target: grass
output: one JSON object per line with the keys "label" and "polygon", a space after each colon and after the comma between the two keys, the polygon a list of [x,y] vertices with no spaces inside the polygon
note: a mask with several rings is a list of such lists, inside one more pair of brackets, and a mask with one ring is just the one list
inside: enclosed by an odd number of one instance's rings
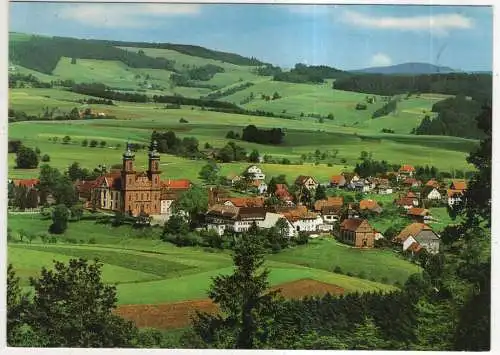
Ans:
{"label": "grass", "polygon": [[385,250],[364,250],[351,248],[339,243],[332,239],[320,239],[316,240],[312,240],[309,245],[284,251],[270,257],[271,260],[302,265],[317,269],[333,271],[338,266],[342,269],[343,273],[351,272],[354,276],[362,272],[369,278],[372,277],[379,281],[386,277],[391,283],[396,281],[403,283],[411,274],[419,272],[419,268],[415,265],[408,262],[396,256],[393,251]]}
{"label": "grass", "polygon": [[[50,220],[43,219],[38,215],[8,214],[8,225],[17,241],[8,243],[8,262],[13,264],[21,278],[23,286],[28,284],[28,278],[37,276],[42,266],[50,268],[53,260],[68,261],[70,257],[98,258],[104,263],[103,278],[106,283],[117,283],[119,304],[143,304],[169,302],[206,298],[206,292],[211,282],[211,278],[220,274],[229,274],[232,270],[231,259],[228,251],[210,253],[199,247],[179,248],[161,241],[154,235],[148,238],[139,239],[128,226],[113,228],[87,220],[71,223],[63,236],[59,237],[57,244],[42,244],[38,238],[29,244],[20,242],[17,237],[17,233],[21,228],[36,235],[46,233]],[[365,270],[367,278],[372,276],[381,281],[384,275],[389,282],[399,281],[411,274],[409,270],[416,267],[387,252],[379,251],[368,251],[362,255],[357,250],[353,250],[329,240],[319,241],[314,239],[309,246],[298,247],[267,257],[266,265],[271,271],[269,279],[272,286],[305,278],[310,278],[340,286],[348,292],[378,290],[391,290],[392,286],[354,277],[332,273],[333,267],[338,264],[345,271],[351,270],[355,273],[354,263],[361,270]],[[69,238],[78,240],[91,235],[97,244],[88,245],[86,238],[79,244],[70,244],[63,242]],[[333,264],[328,262],[327,256],[335,255]],[[380,268],[373,265],[386,263],[389,267]],[[373,275],[366,270],[379,270]]]}
{"label": "grass", "polygon": [[[310,119],[294,120],[218,113],[186,108],[178,110],[163,110],[161,105],[145,104],[117,103],[117,106],[90,105],[94,109],[118,116],[118,120],[99,120],[52,122],[19,122],[9,124],[9,138],[21,139],[25,145],[38,148],[51,157],[51,165],[65,169],[78,156],[82,166],[92,168],[101,163],[110,165],[119,163],[121,150],[100,149],[96,155],[96,148],[84,148],[79,145],[83,139],[105,140],[109,146],[124,145],[126,140],[148,144],[152,130],[173,130],[181,137],[192,136],[198,139],[200,146],[209,143],[216,147],[221,147],[230,141],[224,137],[229,130],[240,131],[245,125],[252,124],[265,128],[276,127],[286,128],[285,144],[278,146],[262,145],[240,141],[236,142],[250,151],[257,148],[261,155],[267,154],[277,158],[286,158],[297,162],[301,155],[311,153],[318,149],[322,151],[338,151],[337,158],[324,161],[318,166],[272,166],[269,175],[280,170],[304,173],[316,171],[319,179],[326,179],[332,174],[342,169],[351,169],[355,165],[362,150],[372,152],[375,159],[384,159],[392,163],[410,163],[416,165],[436,165],[440,170],[449,171],[455,169],[467,170],[472,168],[465,160],[466,154],[477,146],[477,141],[453,137],[403,135],[399,134],[385,134],[336,125],[335,121],[319,124]],[[10,93],[10,107],[39,115],[45,106],[65,111],[80,105],[77,101],[86,96],[53,89],[12,89]],[[164,163],[174,164],[175,169],[165,169],[164,177],[177,178],[185,177],[195,180],[203,162],[183,159],[165,155]],[[14,177],[37,176],[37,171],[18,171],[14,169],[14,155],[9,156],[9,174]],[[73,142],[62,149],[61,144],[48,141],[55,136],[60,138],[70,134]],[[137,154],[138,164],[145,165],[143,154]],[[240,167],[236,164],[223,169],[224,172]],[[189,123],[179,124],[180,117],[187,119]],[[333,169],[328,169],[327,163],[333,164]]]}

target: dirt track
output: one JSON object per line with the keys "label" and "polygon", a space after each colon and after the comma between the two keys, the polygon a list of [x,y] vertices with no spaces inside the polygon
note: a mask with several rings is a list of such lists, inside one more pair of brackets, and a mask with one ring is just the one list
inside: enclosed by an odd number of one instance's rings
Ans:
{"label": "dirt track", "polygon": [[[194,315],[196,310],[212,313],[216,312],[218,308],[211,300],[207,299],[152,305],[124,305],[117,308],[116,313],[122,317],[134,321],[138,327],[152,327],[162,329],[169,329],[183,327],[189,325],[191,316]],[[309,279],[303,279],[296,281],[287,283],[271,288],[274,289],[281,289],[281,294],[286,298],[301,298],[306,296],[330,294],[335,295],[343,294],[344,290],[338,286]]]}

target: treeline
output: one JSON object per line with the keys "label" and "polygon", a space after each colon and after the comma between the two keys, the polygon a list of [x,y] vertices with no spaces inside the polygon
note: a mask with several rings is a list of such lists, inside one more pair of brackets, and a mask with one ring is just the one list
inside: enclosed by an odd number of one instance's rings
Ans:
{"label": "treeline", "polygon": [[197,139],[193,137],[185,137],[182,139],[176,136],[175,132],[172,131],[162,132],[153,131],[151,138],[151,143],[155,141],[157,142],[157,148],[158,152],[172,154],[187,157],[193,158],[202,156],[198,149],[199,143]]}
{"label": "treeline", "polygon": [[52,83],[42,82],[35,76],[31,74],[26,75],[22,74],[9,74],[8,81],[8,88],[23,88],[27,84],[34,88],[52,88]]}
{"label": "treeline", "polygon": [[398,99],[397,100],[396,98],[391,100],[378,109],[373,112],[372,117],[373,119],[376,118],[388,115],[393,112],[396,111]]}
{"label": "treeline", "polygon": [[445,135],[477,139],[484,138],[484,133],[479,129],[475,123],[475,118],[481,111],[482,106],[479,102],[465,98],[462,94],[453,98],[449,98],[434,104],[431,111],[438,113],[437,118],[431,119],[428,115],[424,118],[418,127],[414,129],[413,133],[420,135]]}
{"label": "treeline", "polygon": [[233,86],[225,90],[218,90],[209,94],[205,97],[201,97],[201,99],[210,99],[214,100],[218,99],[222,97],[231,95],[239,91],[241,91],[245,89],[254,85],[252,82],[246,82],[246,83],[239,85]]}
{"label": "treeline", "polygon": [[213,50],[202,47],[201,46],[165,43],[128,42],[120,41],[96,40],[91,40],[92,42],[99,43],[104,43],[113,46],[127,47],[144,48],[156,48],[173,50],[180,53],[202,58],[217,60],[228,63],[245,66],[256,66],[266,64],[253,57],[245,57],[237,54]]}
{"label": "treeline", "polygon": [[[214,74],[225,72],[224,68],[212,64],[208,64],[200,67],[195,67],[188,70],[182,73],[175,73],[171,74],[170,79],[176,86],[195,87],[200,87],[198,83],[194,83],[191,81],[207,81],[213,78]],[[207,84],[209,89],[214,86]]]}
{"label": "treeline", "polygon": [[295,83],[323,83],[325,79],[335,79],[344,77],[348,74],[341,70],[323,65],[315,66],[308,66],[304,64],[298,63],[293,69],[288,72],[279,72],[274,75],[273,80],[278,81],[283,81]]}
{"label": "treeline", "polygon": [[241,139],[248,142],[252,142],[262,144],[268,144],[277,145],[283,143],[283,139],[285,135],[282,129],[278,128],[273,128],[269,130],[261,129],[258,128],[254,125],[248,125],[243,129]]}
{"label": "treeline", "polygon": [[234,110],[240,110],[239,106],[232,103],[220,101],[194,98],[190,98],[174,95],[155,95],[150,97],[145,94],[121,92],[111,90],[105,85],[101,83],[83,83],[73,85],[71,91],[82,94],[99,97],[110,100],[114,100],[132,102],[152,102],[170,104],[196,106],[204,107],[223,108]]}
{"label": "treeline", "polygon": [[492,76],[487,74],[448,73],[450,74],[431,74],[410,76],[398,75],[367,74],[353,75],[337,79],[333,84],[334,89],[366,93],[371,94],[390,96],[407,93],[437,93],[453,95],[461,95],[470,96],[481,102],[491,100],[492,90]]}
{"label": "treeline", "polygon": [[279,66],[274,66],[271,64],[267,64],[269,65],[262,66],[254,70],[254,73],[261,76],[274,76],[279,74],[283,72]]}
{"label": "treeline", "polygon": [[61,57],[120,61],[130,67],[135,68],[165,69],[171,71],[175,71],[174,62],[163,58],[153,58],[145,55],[124,50],[102,41],[89,40],[59,37],[43,37],[33,36],[28,41],[9,42],[9,57],[11,61],[24,67],[44,73],[51,74],[57,65]]}

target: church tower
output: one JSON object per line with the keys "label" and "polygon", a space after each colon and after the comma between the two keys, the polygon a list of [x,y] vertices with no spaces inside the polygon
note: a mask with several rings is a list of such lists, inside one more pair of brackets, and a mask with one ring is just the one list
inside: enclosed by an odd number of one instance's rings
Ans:
{"label": "church tower", "polygon": [[132,194],[131,190],[135,189],[134,188],[135,182],[135,172],[134,168],[133,163],[135,157],[134,153],[130,150],[130,144],[127,142],[126,150],[123,154],[123,160],[121,175],[122,205],[122,212],[127,212],[131,211],[133,207]]}
{"label": "church tower", "polygon": [[151,185],[152,189],[160,189],[160,178],[161,172],[159,169],[160,158],[160,154],[157,150],[157,143],[155,140],[152,145],[151,149],[148,154],[148,176],[151,181]]}

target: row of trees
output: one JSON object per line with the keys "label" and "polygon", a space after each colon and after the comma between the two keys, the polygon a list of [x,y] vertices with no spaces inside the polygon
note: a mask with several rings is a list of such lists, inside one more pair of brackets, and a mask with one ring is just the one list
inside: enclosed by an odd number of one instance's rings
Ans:
{"label": "row of trees", "polygon": [[396,111],[398,99],[392,99],[381,107],[373,112],[372,117],[372,118],[376,118],[388,115]]}
{"label": "row of trees", "polygon": [[198,140],[194,137],[185,137],[182,139],[176,136],[175,132],[172,131],[162,132],[153,131],[151,138],[151,145],[155,140],[157,143],[157,150],[161,153],[166,153],[178,155],[188,157],[201,157],[201,153],[199,151],[199,144]]}
{"label": "row of trees", "polygon": [[283,139],[285,135],[282,129],[278,128],[273,128],[269,130],[257,128],[255,125],[248,125],[243,129],[241,139],[248,142],[252,142],[262,144],[267,144],[278,145],[283,143]]}
{"label": "row of trees", "polygon": [[222,97],[231,95],[239,91],[241,91],[254,85],[252,82],[247,82],[242,84],[233,86],[227,89],[223,90],[218,90],[214,92],[210,93],[206,96],[205,97],[201,97],[201,99],[207,99],[216,100]]}

